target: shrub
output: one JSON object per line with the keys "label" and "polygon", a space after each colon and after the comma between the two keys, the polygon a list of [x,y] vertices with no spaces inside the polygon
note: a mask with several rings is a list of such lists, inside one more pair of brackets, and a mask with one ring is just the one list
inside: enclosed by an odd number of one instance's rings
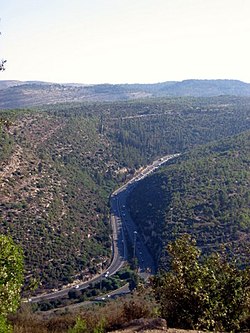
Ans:
{"label": "shrub", "polygon": [[6,318],[4,316],[0,315],[0,333],[12,333],[12,328],[10,324],[8,324]]}
{"label": "shrub", "polygon": [[85,333],[85,332],[87,333],[87,328],[86,321],[82,319],[79,317],[78,317],[74,326],[74,327],[69,329],[68,332],[69,333]]}
{"label": "shrub", "polygon": [[153,308],[154,304],[152,304],[142,297],[135,295],[129,300],[124,302],[122,310],[123,320],[126,323],[131,321],[132,320],[142,318],[149,318],[153,316],[154,314]]}
{"label": "shrub", "polygon": [[236,261],[228,257],[226,253],[220,254],[216,253],[211,255],[202,261],[201,258],[201,252],[195,245],[195,241],[191,240],[190,236],[186,235],[168,245],[168,250],[170,257],[170,271],[161,273],[153,279],[153,286],[156,297],[159,301],[160,305],[161,316],[167,320],[169,326],[184,328],[190,328],[214,330],[240,331],[249,318],[250,314],[250,281],[249,268],[239,269],[236,264]]}

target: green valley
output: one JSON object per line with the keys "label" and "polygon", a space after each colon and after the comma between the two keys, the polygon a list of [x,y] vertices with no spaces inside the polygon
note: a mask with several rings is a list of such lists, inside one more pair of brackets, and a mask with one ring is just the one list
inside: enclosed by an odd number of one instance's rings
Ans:
{"label": "green valley", "polygon": [[[73,281],[87,279],[109,265],[111,254],[111,228],[109,222],[109,196],[118,185],[131,178],[136,171],[156,158],[166,154],[179,152],[184,153],[197,146],[244,132],[250,128],[250,99],[246,97],[237,97],[221,96],[208,98],[181,97],[152,99],[123,102],[107,102],[51,104],[28,110],[21,109],[1,111],[0,115],[3,123],[8,120],[10,124],[2,126],[0,135],[1,217],[0,233],[12,235],[15,241],[24,249],[26,276],[32,285],[38,286],[38,291],[60,287]],[[184,197],[176,190],[170,200],[164,191],[170,191],[167,177],[163,173],[152,177],[138,187],[133,195],[134,199],[142,186],[153,181],[156,187],[149,186],[146,194],[152,193],[154,200],[145,203],[135,200],[136,207],[131,206],[136,221],[141,225],[140,218],[146,222],[145,237],[148,245],[152,245],[150,239],[156,242],[158,259],[163,242],[158,235],[163,232],[177,233],[184,220],[196,230],[195,235],[204,234],[200,239],[200,245],[204,246],[209,238],[211,245],[215,240],[218,244],[229,238],[221,233],[221,222],[217,210],[211,203],[196,203],[195,195],[188,184],[189,202],[185,207],[182,201]],[[244,207],[240,212],[237,222],[227,227],[225,233],[235,232],[235,225],[239,226],[237,235],[246,240],[248,230],[247,211]],[[222,197],[230,197],[233,207],[245,206],[245,202],[239,203],[233,187],[229,192],[223,188],[220,194],[216,192],[216,206]],[[202,181],[196,174],[196,166],[192,164],[193,174],[185,176],[184,168],[182,176],[198,184]],[[211,172],[209,187],[218,185],[212,173],[218,171],[210,168]],[[239,185],[244,183],[247,172],[244,168],[240,174]],[[173,207],[172,220],[167,230],[164,222],[170,219],[169,207]],[[173,190],[181,186],[174,176],[171,185]],[[139,217],[141,207],[147,207],[147,217],[143,214]],[[245,160],[240,159],[235,167],[245,167]],[[203,184],[202,192],[205,200],[208,191]],[[232,175],[227,173],[223,177],[226,186],[227,178]],[[189,205],[194,206],[196,211],[189,210]],[[209,162],[203,158],[202,166]],[[226,217],[230,212],[222,210]],[[176,168],[181,168],[182,164],[177,163]],[[150,210],[150,203],[154,206]]]}

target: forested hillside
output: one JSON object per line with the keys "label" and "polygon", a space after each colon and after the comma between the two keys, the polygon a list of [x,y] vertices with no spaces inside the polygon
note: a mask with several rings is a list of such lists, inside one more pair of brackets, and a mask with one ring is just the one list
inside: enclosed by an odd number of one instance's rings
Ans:
{"label": "forested hillside", "polygon": [[[23,247],[25,255],[26,276],[35,279],[41,288],[54,288],[78,278],[87,278],[109,263],[111,243],[109,220],[108,198],[113,189],[132,175],[135,170],[156,158],[169,153],[183,152],[195,146],[243,132],[250,128],[250,102],[249,98],[220,97],[216,98],[176,98],[107,103],[75,103],[48,105],[36,110],[23,110],[1,111],[2,125],[0,131],[0,173],[1,181],[0,220],[0,233],[8,233]],[[173,212],[173,221],[175,221],[176,208]],[[247,224],[243,218],[242,223]],[[218,242],[223,239],[218,237]]]}
{"label": "forested hillside", "polygon": [[145,180],[138,185],[130,197],[129,204],[132,216],[137,222],[152,253],[157,261],[164,259],[166,243],[186,233],[192,234],[197,239],[197,245],[207,252],[218,250],[221,244],[231,245],[233,252],[238,253],[243,261],[246,248],[250,246],[250,240],[250,133],[249,131],[240,135],[204,146],[182,155],[178,160]]}

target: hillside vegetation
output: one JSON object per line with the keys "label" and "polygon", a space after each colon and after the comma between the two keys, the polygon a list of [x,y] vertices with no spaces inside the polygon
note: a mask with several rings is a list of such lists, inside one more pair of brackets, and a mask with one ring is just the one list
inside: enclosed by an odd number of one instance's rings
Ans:
{"label": "hillside vegetation", "polygon": [[[0,130],[0,175],[1,179],[0,232],[10,234],[24,250],[25,258],[26,277],[31,280],[34,286],[38,285],[40,289],[60,287],[77,279],[86,279],[108,265],[111,255],[111,245],[108,202],[109,195],[116,186],[132,176],[137,169],[162,155],[175,152],[183,152],[193,147],[245,131],[250,128],[250,102],[249,98],[219,97],[217,98],[176,98],[107,103],[75,103],[51,105],[35,110],[23,110],[1,111],[1,118],[10,122],[9,126],[2,126]],[[220,220],[217,216],[217,210],[209,206],[214,212],[214,218],[206,223],[204,238],[200,237],[199,228],[205,218],[205,206],[196,206],[195,218],[187,221],[194,226],[201,245],[206,245],[204,239],[219,243],[228,239],[227,235],[236,227],[228,227],[224,237],[220,236]],[[163,206],[164,202],[171,203],[167,200],[153,200],[154,207],[146,218],[150,221],[150,238],[157,241],[157,259],[160,254],[159,235],[163,229],[165,217],[169,219],[169,206]],[[187,211],[176,191],[172,221],[168,228],[173,234],[177,227],[176,220],[182,214]],[[237,230],[236,239],[247,239],[248,222],[246,218],[247,210],[242,210],[242,218],[236,223],[241,227]],[[162,185],[159,179],[167,179],[163,174],[158,178],[154,178],[157,185],[152,193],[156,193],[155,198],[169,198],[161,193],[168,184]],[[243,184],[247,170],[243,169],[239,184]],[[153,210],[163,218],[162,220],[150,215]],[[234,167],[245,167],[245,160],[238,159],[240,164]],[[231,200],[238,197],[231,190],[228,194]],[[137,220],[141,208],[135,207],[135,216]],[[193,166],[193,173],[188,179],[198,178]],[[178,188],[178,181],[173,181],[172,188]],[[146,243],[151,245],[145,228]],[[149,203],[141,203],[141,207],[149,207]],[[214,229],[219,234],[214,236]],[[181,168],[181,163],[176,166]],[[211,235],[206,230],[211,230]]]}
{"label": "hillside vegetation", "polygon": [[[15,333],[26,332],[54,332],[79,332],[84,333],[125,332],[129,333],[136,332],[166,332],[179,333],[192,331],[183,331],[175,328],[196,329],[217,332],[248,332],[250,322],[249,291],[250,283],[249,266],[244,269],[239,269],[236,262],[226,253],[214,253],[205,259],[201,259],[201,252],[195,245],[195,240],[188,235],[184,236],[168,245],[168,250],[170,257],[170,270],[157,275],[145,284],[140,284],[132,294],[113,300],[111,297],[97,304],[91,303],[84,303],[51,312],[31,313],[29,308],[23,306],[18,314],[10,317]],[[170,330],[169,327],[176,327]]]}
{"label": "hillside vegetation", "polygon": [[165,246],[168,242],[185,233],[191,234],[196,238],[198,246],[206,252],[218,250],[221,244],[231,245],[231,251],[240,255],[242,261],[250,260],[245,251],[250,244],[250,159],[250,132],[248,132],[201,147],[181,156],[176,163],[162,168],[162,170],[141,182],[135,189],[129,199],[131,213],[143,234],[145,240],[156,260],[164,266],[165,258]]}

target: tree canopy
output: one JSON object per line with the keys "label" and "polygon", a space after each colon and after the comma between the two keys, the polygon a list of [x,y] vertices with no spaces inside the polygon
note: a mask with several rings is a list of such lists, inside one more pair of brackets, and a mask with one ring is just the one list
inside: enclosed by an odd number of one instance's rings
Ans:
{"label": "tree canopy", "polygon": [[193,328],[200,329],[236,332],[241,331],[250,319],[250,293],[249,289],[250,285],[250,275],[249,266],[242,270],[237,267],[236,261],[229,258],[226,251],[220,254],[214,253],[201,260],[201,252],[196,246],[195,240],[191,239],[191,235],[183,235],[182,237],[168,245],[168,250],[170,257],[170,271],[163,272],[154,278],[154,290],[160,305],[161,316],[166,319],[170,327]]}
{"label": "tree canopy", "polygon": [[23,257],[22,250],[14,243],[12,239],[4,235],[0,235],[0,330],[1,330],[6,318],[8,314],[16,311],[19,305],[20,301],[20,293],[23,281]]}

